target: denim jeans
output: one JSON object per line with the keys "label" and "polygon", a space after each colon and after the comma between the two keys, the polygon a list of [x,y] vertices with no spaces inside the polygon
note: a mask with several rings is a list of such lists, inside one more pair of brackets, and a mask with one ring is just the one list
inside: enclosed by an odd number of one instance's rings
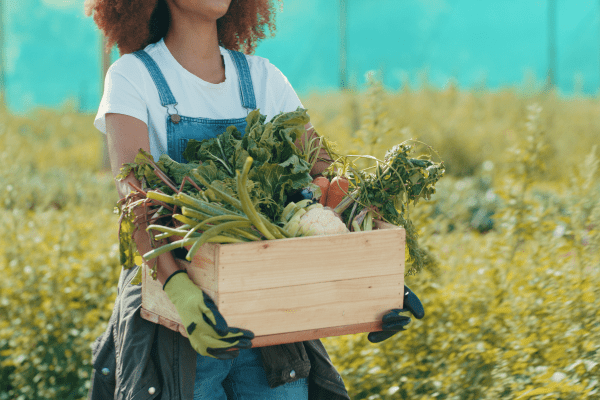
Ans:
{"label": "denim jeans", "polygon": [[306,379],[301,379],[270,389],[262,363],[260,348],[243,349],[234,360],[220,360],[209,357],[198,355],[197,359],[196,374],[194,389],[194,400],[308,400],[308,384]]}

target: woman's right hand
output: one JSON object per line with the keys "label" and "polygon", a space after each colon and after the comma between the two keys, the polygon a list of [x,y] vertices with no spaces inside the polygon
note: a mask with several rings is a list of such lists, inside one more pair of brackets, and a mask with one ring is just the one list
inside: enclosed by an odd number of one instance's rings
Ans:
{"label": "woman's right hand", "polygon": [[225,360],[236,358],[239,354],[239,349],[247,349],[252,346],[251,339],[255,338],[252,331],[229,327],[211,298],[192,282],[185,271],[181,270],[174,273],[168,278],[163,288],[166,293],[175,306],[187,332],[192,347],[201,355]]}

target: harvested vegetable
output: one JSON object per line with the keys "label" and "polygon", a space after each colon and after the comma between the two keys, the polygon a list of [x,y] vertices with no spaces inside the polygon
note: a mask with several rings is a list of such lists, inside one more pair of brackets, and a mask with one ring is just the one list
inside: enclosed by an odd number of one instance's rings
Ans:
{"label": "harvested vegetable", "polygon": [[[139,188],[118,203],[121,214],[119,231],[121,262],[124,267],[129,268],[135,265],[136,247],[132,238],[137,227],[143,220],[153,227],[149,231],[161,239],[182,235],[182,239],[168,248],[160,247],[147,254],[145,258],[154,257],[178,245],[182,247],[194,243],[192,250],[196,250],[204,240],[225,243],[240,241],[285,238],[291,235],[273,221],[279,221],[290,195],[307,187],[316,198],[320,197],[320,190],[312,182],[310,174],[316,149],[320,149],[320,140],[312,141],[306,148],[312,155],[305,154],[293,144],[305,131],[304,126],[310,121],[306,110],[300,108],[293,112],[279,114],[269,121],[257,110],[250,112],[246,119],[247,123],[244,135],[231,125],[224,133],[214,138],[201,141],[190,140],[183,155],[189,163],[177,163],[164,153],[156,163],[152,156],[141,149],[133,163],[124,164],[117,179],[122,180],[132,172],[141,183]],[[190,250],[188,259],[194,254]]]}
{"label": "harvested vegetable", "polygon": [[342,199],[348,195],[349,185],[348,179],[342,176],[335,176],[332,180],[329,186],[327,198],[326,206],[333,209],[338,206]]}
{"label": "harvested vegetable", "polygon": [[320,176],[316,178],[315,178],[312,183],[316,185],[320,188],[321,192],[321,196],[318,202],[324,206],[327,204],[328,191],[330,184],[329,180],[325,177],[324,176]]}
{"label": "harvested vegetable", "polygon": [[[258,213],[251,201],[246,189],[247,181],[247,176],[253,161],[252,157],[247,157],[242,172],[238,172],[236,177],[240,199],[235,199],[206,181],[201,175],[196,176],[206,187],[211,189],[215,195],[234,207],[238,212],[233,212],[204,200],[196,199],[184,193],[181,193],[171,196],[155,191],[148,191],[146,195],[148,199],[159,200],[164,203],[181,207],[181,214],[174,214],[172,218],[183,221],[187,224],[174,229],[160,225],[151,225],[146,229],[161,232],[160,239],[174,236],[183,238],[162,246],[144,254],[144,259],[149,260],[178,247],[191,246],[185,258],[190,261],[201,245],[208,242],[227,243],[236,243],[257,240],[282,238],[292,236],[283,229],[273,224],[264,216]],[[192,171],[192,175],[196,175],[196,171]]]}
{"label": "harvested vegetable", "polygon": [[[183,154],[188,163],[178,163],[163,153],[156,163],[150,154],[142,151],[137,155],[134,163],[124,165],[118,178],[124,178],[133,170],[137,179],[144,182],[142,189],[157,189],[167,194],[184,192],[196,198],[203,189],[199,180],[190,174],[193,169],[211,184],[229,195],[238,198],[237,183],[235,171],[242,169],[247,157],[251,156],[254,161],[248,173],[247,191],[255,207],[271,220],[277,221],[288,200],[289,196],[309,186],[313,179],[309,174],[311,166],[305,154],[293,144],[305,131],[304,125],[310,121],[306,110],[300,108],[295,111],[277,115],[270,121],[265,123],[266,117],[257,110],[250,112],[246,118],[247,126],[243,135],[235,126],[228,127],[226,131],[214,138],[201,141],[190,139]],[[206,191],[203,195],[213,202],[218,202],[212,191]]]}
{"label": "harvested vegetable", "polygon": [[298,234],[301,236],[314,236],[338,234],[348,233],[349,231],[338,215],[335,214],[332,209],[323,206],[313,208],[300,217]]}
{"label": "harvested vegetable", "polygon": [[[122,264],[126,269],[134,265],[135,247],[132,237],[139,222],[145,222],[156,239],[168,239],[172,242],[143,255],[147,260],[177,248],[188,247],[187,260],[191,259],[201,245],[208,242],[231,243],[259,240],[269,240],[302,236],[347,233],[351,227],[354,231],[372,231],[374,218],[405,228],[409,260],[412,264],[409,274],[419,270],[434,259],[418,245],[416,231],[409,217],[409,202],[416,204],[420,198],[428,199],[435,191],[434,185],[444,173],[443,163],[434,163],[428,154],[409,159],[413,147],[406,142],[391,148],[382,161],[370,156],[336,155],[327,140],[318,136],[305,143],[302,150],[295,146],[295,141],[305,133],[304,127],[309,119],[306,110],[299,109],[294,112],[280,114],[267,123],[257,109],[248,115],[246,129],[243,135],[233,125],[216,138],[200,141],[190,140],[184,153],[187,163],[177,163],[164,154],[156,163],[151,155],[141,150],[133,163],[124,165],[118,178],[123,180],[131,171],[141,183],[141,187],[119,202],[122,209],[119,235]],[[324,149],[335,161],[323,176],[313,180],[309,173],[319,151]],[[360,170],[352,161],[353,157],[373,159],[376,167]],[[139,207],[145,211],[139,216]]]}
{"label": "harvested vegetable", "polygon": [[[369,221],[365,221],[370,211],[372,217],[404,228],[406,232],[406,243],[408,251],[410,267],[406,274],[413,274],[421,270],[425,265],[434,266],[436,262],[432,255],[419,246],[416,228],[410,219],[409,206],[414,205],[421,199],[429,200],[435,192],[435,184],[445,174],[444,162],[432,162],[433,149],[427,145],[429,153],[421,154],[414,158],[409,155],[417,150],[411,142],[418,144],[421,142],[410,140],[395,146],[386,153],[383,161],[369,155],[345,155],[333,154],[336,161],[329,169],[331,175],[337,175],[336,170],[346,171],[349,182],[348,192],[339,204],[334,208],[335,212],[341,214],[348,227],[352,227],[355,220],[359,228],[368,228]],[[373,160],[376,164],[373,168],[362,170],[356,167],[352,159],[365,158]],[[332,180],[328,193],[330,197],[334,185]],[[328,204],[332,201],[328,197]]]}

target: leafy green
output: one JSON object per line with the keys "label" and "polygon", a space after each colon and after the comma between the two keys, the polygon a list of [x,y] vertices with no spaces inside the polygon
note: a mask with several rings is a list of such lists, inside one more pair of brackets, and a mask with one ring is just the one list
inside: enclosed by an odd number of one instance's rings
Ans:
{"label": "leafy green", "polygon": [[247,125],[243,135],[235,126],[228,127],[226,131],[214,138],[201,141],[190,139],[183,156],[189,163],[190,167],[180,165],[172,171],[184,176],[194,167],[207,180],[230,194],[238,196],[234,178],[236,170],[241,170],[247,157],[251,156],[254,160],[249,176],[249,191],[251,199],[260,212],[277,222],[289,195],[307,185],[313,180],[310,174],[311,165],[306,161],[303,152],[293,144],[305,131],[304,125],[310,121],[306,110],[300,108],[293,112],[279,114],[270,121],[265,123],[266,117],[257,110],[250,112],[246,119]]}
{"label": "leafy green", "polygon": [[124,269],[129,269],[135,266],[134,260],[135,256],[139,254],[137,251],[137,247],[132,237],[135,227],[133,220],[133,214],[121,214],[118,234],[119,235],[120,262]]}
{"label": "leafy green", "polygon": [[[376,217],[393,224],[404,227],[406,231],[406,241],[411,267],[406,274],[412,274],[421,270],[426,263],[432,264],[436,262],[427,251],[419,246],[417,231],[409,216],[409,206],[411,202],[415,206],[420,199],[429,200],[435,192],[435,185],[445,172],[444,162],[437,163],[430,160],[430,154],[425,154],[415,158],[409,158],[411,152],[415,151],[414,146],[410,145],[408,141],[397,145],[387,151],[383,161],[370,156],[359,156],[374,159],[377,163],[374,172],[369,173],[356,167],[352,161],[346,156],[337,157],[341,160],[341,169],[351,171],[348,175],[350,179],[352,199],[363,208],[369,208],[374,212]],[[344,221],[351,221],[361,215],[354,207],[350,207],[354,202],[344,202],[344,207],[338,209],[342,214]]]}
{"label": "leafy green", "polygon": [[[203,185],[190,175],[193,169],[216,188],[238,199],[236,179],[236,170],[241,170],[249,155],[254,161],[248,175],[247,189],[252,202],[259,211],[273,221],[278,221],[289,196],[294,192],[310,184],[312,180],[310,174],[311,166],[302,150],[295,146],[295,142],[305,131],[304,125],[310,121],[306,110],[299,108],[293,112],[279,114],[266,123],[266,116],[255,110],[249,113],[246,119],[247,125],[243,134],[234,126],[229,127],[217,137],[200,141],[190,139],[182,155],[188,163],[178,163],[164,153],[156,163],[150,154],[140,149],[134,163],[124,164],[117,179],[124,179],[132,170],[137,178],[142,182],[142,189],[157,189],[169,195],[180,190],[194,197],[212,201],[219,201],[210,190],[203,191]],[[131,241],[127,241],[125,237],[133,221],[122,223],[124,232],[121,241],[122,247],[121,254],[126,264],[131,262]],[[160,214],[168,214],[165,209],[155,209]],[[222,207],[231,208],[227,203]]]}
{"label": "leafy green", "polygon": [[198,167],[199,163],[195,162],[189,163],[179,163],[170,158],[167,154],[162,154],[159,159],[158,164],[159,168],[179,187],[183,181],[186,176],[190,177],[190,171]]}

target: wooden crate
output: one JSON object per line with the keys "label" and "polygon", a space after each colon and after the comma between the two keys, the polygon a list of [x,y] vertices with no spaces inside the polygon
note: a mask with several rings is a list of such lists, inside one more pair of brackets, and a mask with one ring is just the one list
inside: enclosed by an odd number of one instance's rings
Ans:
{"label": "wooden crate", "polygon": [[[234,244],[204,244],[191,262],[176,260],[186,269],[190,279],[206,292],[214,301],[230,326],[248,329],[254,332],[253,346],[257,347],[308,340],[325,337],[381,330],[381,317],[392,308],[401,308],[403,300],[405,248],[405,229],[377,221],[373,231],[314,237],[306,237]],[[176,310],[159,282],[150,278],[148,266],[144,266],[141,316],[188,336]]]}

